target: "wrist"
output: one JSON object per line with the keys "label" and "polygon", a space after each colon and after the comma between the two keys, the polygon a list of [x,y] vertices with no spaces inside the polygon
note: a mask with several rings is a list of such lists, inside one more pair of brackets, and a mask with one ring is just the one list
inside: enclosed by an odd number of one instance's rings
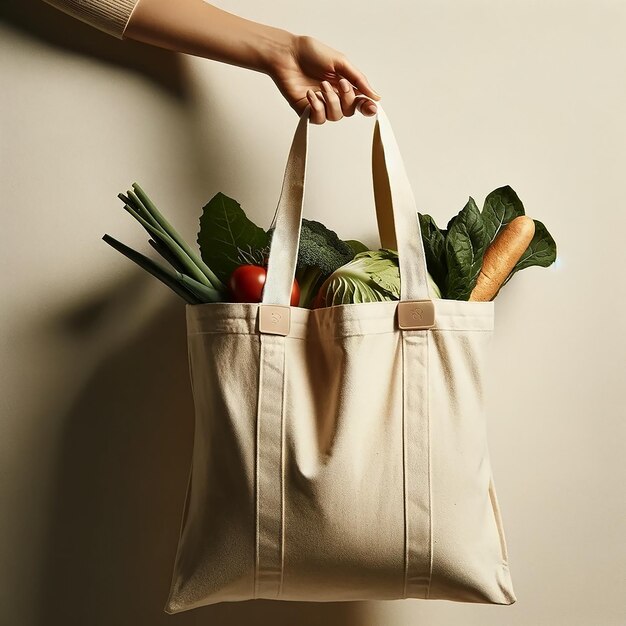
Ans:
{"label": "wrist", "polygon": [[286,30],[270,27],[263,27],[267,30],[261,34],[261,39],[258,49],[259,53],[258,70],[269,75],[274,75],[284,66],[288,66],[293,57],[297,44],[298,36]]}

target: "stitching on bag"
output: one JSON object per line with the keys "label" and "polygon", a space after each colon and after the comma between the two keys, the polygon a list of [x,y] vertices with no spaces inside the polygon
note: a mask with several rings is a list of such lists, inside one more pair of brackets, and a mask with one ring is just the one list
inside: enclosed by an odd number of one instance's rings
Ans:
{"label": "stitching on bag", "polygon": [[408,540],[408,530],[409,526],[408,521],[407,492],[407,473],[406,469],[407,457],[406,443],[407,445],[406,430],[405,389],[405,351],[404,332],[400,330],[401,334],[401,339],[402,379],[402,429],[403,479],[403,493],[404,515],[404,573],[403,598],[407,598],[408,572],[409,561]]}
{"label": "stitching on bag", "polygon": [[258,386],[257,411],[255,429],[256,427],[255,439],[256,443],[255,458],[255,552],[254,575],[254,587],[253,596],[255,600],[258,596],[259,547],[259,534],[260,530],[259,525],[260,522],[259,517],[259,438],[260,434],[259,421],[261,413],[262,388],[263,372],[264,344],[263,338],[260,337],[259,369]]}
{"label": "stitching on bag", "polygon": [[[257,331],[232,331],[217,330],[213,331],[194,331],[188,332],[188,336],[199,335],[248,335],[252,336],[257,335]],[[493,333],[493,328],[476,329],[448,328],[444,327],[429,328],[429,332],[450,332],[473,333],[482,332]],[[375,332],[357,332],[333,335],[332,339],[339,339],[358,336],[380,335],[387,334],[392,334],[398,332],[395,328],[390,330]],[[310,339],[306,336],[298,336],[290,335],[287,337],[291,340],[306,341]]]}
{"label": "stitching on bag", "polygon": [[429,571],[428,584],[425,597],[429,599],[432,580],[433,564],[434,558],[433,551],[434,547],[433,536],[432,492],[432,461],[431,438],[431,419],[430,400],[431,396],[430,391],[430,339],[427,333],[426,340],[426,364],[425,373],[426,377],[427,409],[427,429],[428,469],[428,485],[429,519]]}
{"label": "stitching on bag", "polygon": [[285,411],[286,399],[287,379],[286,381],[287,372],[285,338],[283,338],[283,381],[282,398],[281,421],[281,513],[281,569],[279,587],[277,597],[280,597],[282,594],[284,578],[285,546]]}

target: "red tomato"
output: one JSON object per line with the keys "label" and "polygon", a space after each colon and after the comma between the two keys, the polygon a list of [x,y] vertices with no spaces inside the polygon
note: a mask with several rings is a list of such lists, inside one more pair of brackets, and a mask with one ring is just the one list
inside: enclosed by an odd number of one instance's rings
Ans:
{"label": "red tomato", "polygon": [[[261,301],[266,278],[266,268],[252,265],[242,265],[235,269],[231,275],[230,280],[230,288],[234,301],[242,303],[256,303]],[[299,302],[300,296],[299,286],[296,280],[294,279],[291,296],[291,306],[297,306]]]}

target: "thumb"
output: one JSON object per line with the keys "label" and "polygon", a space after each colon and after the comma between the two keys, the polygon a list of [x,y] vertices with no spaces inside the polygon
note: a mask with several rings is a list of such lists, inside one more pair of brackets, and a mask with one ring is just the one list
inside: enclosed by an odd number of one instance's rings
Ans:
{"label": "thumb", "polygon": [[335,64],[335,69],[337,73],[348,80],[363,94],[375,100],[380,100],[381,96],[372,88],[366,76],[361,72],[347,59],[342,57]]}

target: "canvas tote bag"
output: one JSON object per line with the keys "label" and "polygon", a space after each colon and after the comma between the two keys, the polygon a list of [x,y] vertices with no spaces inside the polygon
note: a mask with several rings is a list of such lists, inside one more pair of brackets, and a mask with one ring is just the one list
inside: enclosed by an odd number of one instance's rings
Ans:
{"label": "canvas tote bag", "polygon": [[483,406],[485,357],[493,326],[493,303],[429,299],[425,259],[414,198],[389,120],[378,102],[372,149],[373,181],[381,245],[398,251],[401,277],[401,301],[341,305],[313,310],[288,306],[296,265],[305,183],[309,106],[302,114],[292,142],[276,216],[262,304],[211,303],[187,306],[188,353],[195,409],[195,434],[191,471],[170,593],[164,610],[174,613],[213,603],[261,598],[283,600],[324,601],[420,598],[503,604],[515,602],[508,566],[505,539],[490,467]]}

